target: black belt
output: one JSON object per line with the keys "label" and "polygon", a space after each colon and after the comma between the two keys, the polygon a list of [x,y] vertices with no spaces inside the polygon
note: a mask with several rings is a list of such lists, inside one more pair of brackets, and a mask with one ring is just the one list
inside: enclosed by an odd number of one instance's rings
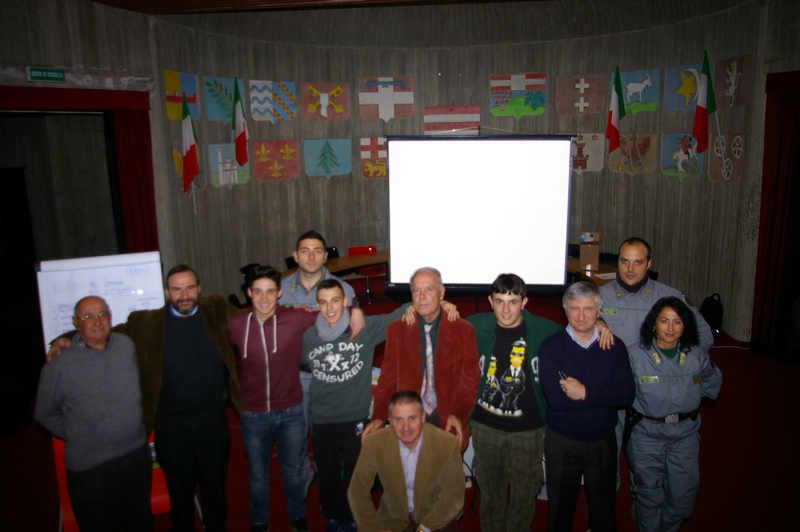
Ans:
{"label": "black belt", "polygon": [[688,419],[697,420],[698,410],[694,410],[687,413],[683,413],[671,414],[664,417],[653,417],[640,414],[643,418],[648,419],[654,421],[666,423],[676,423]]}

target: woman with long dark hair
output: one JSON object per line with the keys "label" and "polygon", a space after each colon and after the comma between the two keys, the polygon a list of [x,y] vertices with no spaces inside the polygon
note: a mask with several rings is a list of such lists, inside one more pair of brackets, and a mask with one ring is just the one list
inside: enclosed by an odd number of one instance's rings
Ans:
{"label": "woman with long dark hair", "polygon": [[653,531],[677,531],[684,520],[692,515],[699,486],[699,434],[700,418],[698,409],[702,395],[716,399],[721,387],[722,375],[706,351],[700,349],[697,324],[694,314],[681,298],[667,297],[656,302],[641,325],[639,345],[628,346],[630,360],[636,384],[636,397],[628,416],[630,435],[626,450],[633,471],[637,521],[640,532]]}

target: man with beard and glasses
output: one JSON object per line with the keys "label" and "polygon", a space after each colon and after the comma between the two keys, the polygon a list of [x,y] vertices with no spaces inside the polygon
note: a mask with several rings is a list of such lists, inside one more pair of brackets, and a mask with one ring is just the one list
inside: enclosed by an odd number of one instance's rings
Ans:
{"label": "man with beard and glasses", "polygon": [[[241,393],[236,371],[228,319],[237,310],[220,294],[201,295],[201,287],[196,272],[188,265],[178,265],[167,273],[165,285],[166,306],[156,310],[136,311],[130,314],[126,323],[115,326],[113,330],[127,335],[134,341],[138,360],[143,412],[147,434],[155,427],[155,447],[158,460],[165,474],[171,505],[173,532],[193,531],[195,518],[194,507],[195,490],[199,484],[204,528],[208,532],[224,531],[227,512],[225,488],[230,447],[230,441],[225,401],[229,397],[237,412],[241,412]],[[54,342],[47,359],[68,345],[74,332],[63,335]]]}

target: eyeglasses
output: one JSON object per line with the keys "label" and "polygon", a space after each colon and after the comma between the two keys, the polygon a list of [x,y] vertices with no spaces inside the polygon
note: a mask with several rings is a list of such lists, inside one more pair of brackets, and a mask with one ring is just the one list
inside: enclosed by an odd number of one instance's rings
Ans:
{"label": "eyeglasses", "polygon": [[73,316],[82,322],[84,322],[97,319],[98,320],[104,321],[110,318],[110,312],[105,310],[99,312],[95,314],[86,314],[82,316]]}

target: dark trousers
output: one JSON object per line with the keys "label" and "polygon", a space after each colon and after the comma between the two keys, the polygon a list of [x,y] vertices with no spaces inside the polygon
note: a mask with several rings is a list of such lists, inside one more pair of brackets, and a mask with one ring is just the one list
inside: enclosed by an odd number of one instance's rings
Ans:
{"label": "dark trousers", "polygon": [[573,517],[580,489],[581,477],[583,476],[585,496],[589,511],[589,518],[593,532],[616,532],[615,510],[616,502],[616,438],[613,430],[600,440],[593,442],[581,442],[564,437],[550,428],[545,435],[545,457],[546,483],[548,499],[548,532],[570,532],[573,528]]}
{"label": "dark trousers", "polygon": [[158,418],[155,425],[155,441],[156,457],[164,472],[171,505],[173,532],[183,532],[194,531],[195,514],[194,503],[196,488],[199,483],[203,522],[206,532],[224,532],[227,513],[227,505],[225,489],[230,448],[230,439],[227,418],[223,417],[214,420],[192,421]]}
{"label": "dark trousers", "polygon": [[111,530],[140,531],[152,531],[154,527],[150,504],[150,498],[152,479],[152,462],[148,445],[144,445],[137,450],[84,471],[67,471],[67,482],[69,495],[78,526],[82,532],[103,532]]}
{"label": "dark trousers", "polygon": [[326,518],[346,522],[353,521],[347,498],[347,491],[361,448],[361,434],[365,425],[370,420],[363,420],[339,423],[312,424],[312,437],[315,461],[317,468],[322,513]]}
{"label": "dark trousers", "polygon": [[[431,532],[457,532],[458,529],[457,524],[457,519],[453,519],[452,521],[443,527],[434,530]],[[414,521],[413,514],[409,514],[409,525],[400,532],[415,532],[419,524]]]}

